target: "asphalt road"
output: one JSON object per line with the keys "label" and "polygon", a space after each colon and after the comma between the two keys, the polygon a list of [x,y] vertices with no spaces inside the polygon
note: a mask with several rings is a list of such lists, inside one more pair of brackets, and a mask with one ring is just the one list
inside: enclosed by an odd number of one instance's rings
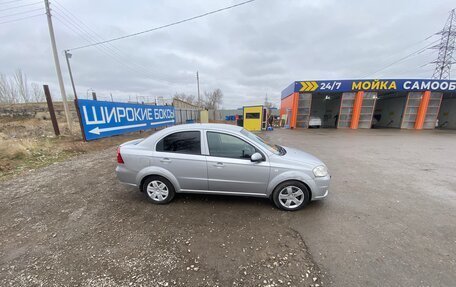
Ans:
{"label": "asphalt road", "polygon": [[310,130],[306,131],[278,131],[272,138],[278,142],[306,150],[320,157],[329,167],[332,177],[331,194],[327,200],[312,205],[300,212],[299,217],[290,214],[290,225],[302,235],[317,263],[328,272],[337,286],[456,286],[456,133],[440,131],[362,130]]}
{"label": "asphalt road", "polygon": [[325,201],[312,203],[305,209],[294,213],[276,210],[269,201],[261,199],[195,195],[180,195],[169,205],[159,206],[148,203],[144,196],[132,188],[119,185],[113,172],[115,165],[115,148],[83,155],[61,163],[27,173],[0,184],[0,286],[56,285],[111,286],[139,285],[151,286],[329,286],[456,286],[456,178],[456,152],[454,148],[456,133],[433,131],[365,130],[277,130],[264,134],[280,144],[300,148],[314,154],[326,162],[333,176],[330,195]]}

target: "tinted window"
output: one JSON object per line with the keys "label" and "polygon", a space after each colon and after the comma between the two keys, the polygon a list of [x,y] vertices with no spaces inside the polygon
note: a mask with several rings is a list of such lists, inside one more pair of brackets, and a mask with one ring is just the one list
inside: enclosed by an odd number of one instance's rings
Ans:
{"label": "tinted window", "polygon": [[200,135],[200,131],[192,131],[188,132],[180,132],[168,135],[157,143],[156,147],[156,151],[165,152],[169,152],[189,154],[201,154]]}
{"label": "tinted window", "polygon": [[237,137],[221,133],[211,132],[207,132],[207,135],[209,150],[211,156],[224,157],[235,158],[250,159],[251,155],[256,152],[256,149],[251,145]]}
{"label": "tinted window", "polygon": [[260,113],[246,113],[246,118],[249,119],[259,119],[260,117]]}

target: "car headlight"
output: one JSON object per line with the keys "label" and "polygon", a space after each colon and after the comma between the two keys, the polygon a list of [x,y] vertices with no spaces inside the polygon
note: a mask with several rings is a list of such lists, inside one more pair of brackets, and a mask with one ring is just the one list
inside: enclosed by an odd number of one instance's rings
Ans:
{"label": "car headlight", "polygon": [[318,166],[313,169],[313,172],[316,177],[324,177],[328,175],[328,171],[326,167],[322,165],[320,166]]}

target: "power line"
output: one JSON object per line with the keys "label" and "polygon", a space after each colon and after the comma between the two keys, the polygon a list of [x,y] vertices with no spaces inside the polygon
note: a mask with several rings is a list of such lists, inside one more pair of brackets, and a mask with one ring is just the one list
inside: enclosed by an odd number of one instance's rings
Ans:
{"label": "power line", "polygon": [[168,24],[149,29],[142,31],[107,40],[87,45],[76,47],[68,50],[72,51],[85,48],[94,46],[111,42],[139,35],[166,28],[187,22],[200,18],[213,14],[234,8],[250,3],[256,1],[254,0],[249,0],[240,3],[222,8],[208,12],[195,16],[178,21]]}
{"label": "power line", "polygon": [[38,4],[39,4],[43,3],[40,1],[39,2],[35,2],[27,4],[11,7],[5,8],[0,10],[0,12],[1,12],[14,9],[30,6]]}
{"label": "power line", "polygon": [[[77,29],[80,35],[85,35],[84,40],[89,43],[93,43],[99,41],[104,41],[104,39],[96,32],[75,15],[56,0],[52,1],[59,6],[54,5],[54,11],[75,29]],[[154,75],[153,77],[149,68],[139,63],[133,61],[125,55],[125,53],[111,43],[105,43],[107,44],[102,44],[98,47],[105,49],[101,52],[113,58],[122,65],[128,66],[136,72],[138,72],[140,69],[142,74],[145,74],[152,78],[156,78]]]}
{"label": "power line", "polygon": [[[105,40],[100,36],[100,35],[93,30],[81,20],[78,18],[72,13],[62,5],[60,4],[56,1],[53,2],[57,4],[66,11],[61,10],[59,7],[55,6],[53,7],[57,9],[55,10],[58,14],[59,15],[63,17],[70,23],[75,26],[79,27],[80,32],[85,33],[88,35],[90,35],[91,41],[88,42],[92,43]],[[115,46],[110,43],[105,44],[110,46],[109,47],[104,45],[101,46],[105,47],[110,50],[114,53],[118,53],[113,50],[116,50],[121,53],[123,53],[122,51]]]}
{"label": "power line", "polygon": [[[66,17],[59,13],[53,16],[60,22],[75,33],[79,35],[82,39],[89,43],[93,43],[97,41],[93,36],[84,29],[77,25],[67,17]],[[122,56],[114,50],[104,45],[96,47],[99,51],[113,58],[117,62],[123,66],[127,66],[131,70],[135,72],[140,72],[136,69],[128,61],[124,62],[117,58],[122,58]],[[152,75],[145,67],[137,65],[141,70],[141,74],[147,74],[150,78]],[[57,9],[53,11],[58,12]]]}
{"label": "power line", "polygon": [[40,13],[42,14],[38,14],[25,17],[12,20],[8,21],[0,22],[0,24],[4,24],[16,22],[24,20],[31,18],[37,17],[40,16],[45,15],[45,13]]}
{"label": "power line", "polygon": [[[136,73],[140,73],[142,75],[146,74],[147,76],[152,78],[152,76],[149,72],[136,69],[128,63],[126,63],[117,58],[107,47],[103,46],[98,47],[98,46],[96,47],[98,51],[106,56],[110,57],[115,61],[122,66],[127,68],[132,71]],[[54,14],[54,18],[62,24],[68,29],[80,37],[85,41],[89,43],[93,43],[92,37],[85,35],[84,34],[81,30],[69,23],[67,19],[63,19],[59,13],[59,16],[55,15]]]}
{"label": "power line", "polygon": [[436,40],[422,48],[419,49],[397,60],[372,73],[368,74],[361,78],[366,78],[370,76],[374,75],[388,68],[405,60],[411,57],[419,54],[425,51],[431,46],[438,42],[440,40]]}
{"label": "power line", "polygon": [[14,3],[20,2],[25,0],[14,0],[12,1],[0,2],[0,5]]}
{"label": "power line", "polygon": [[18,12],[6,15],[1,15],[0,18],[5,18],[17,15],[26,14],[31,12],[40,11],[38,10],[43,10],[43,8],[37,8],[35,9],[28,10],[26,11]]}

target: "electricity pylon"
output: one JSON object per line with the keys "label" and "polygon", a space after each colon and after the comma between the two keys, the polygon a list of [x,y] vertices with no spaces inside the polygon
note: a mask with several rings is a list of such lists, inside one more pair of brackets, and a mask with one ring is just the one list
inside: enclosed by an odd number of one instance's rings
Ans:
{"label": "electricity pylon", "polygon": [[456,9],[450,10],[450,14],[443,29],[436,34],[441,34],[441,39],[439,44],[431,48],[439,50],[437,59],[431,63],[437,64],[436,65],[432,78],[435,79],[450,79],[451,65],[456,62],[453,57],[453,53],[455,48],[456,30]]}

